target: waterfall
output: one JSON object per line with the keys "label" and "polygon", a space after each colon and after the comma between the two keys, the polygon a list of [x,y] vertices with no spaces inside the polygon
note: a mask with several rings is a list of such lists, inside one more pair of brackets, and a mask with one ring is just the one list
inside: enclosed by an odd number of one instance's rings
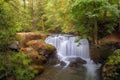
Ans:
{"label": "waterfall", "polygon": [[70,63],[69,59],[79,57],[87,62],[87,63],[82,66],[86,67],[87,71],[86,72],[86,79],[84,80],[99,80],[98,78],[98,74],[96,72],[97,68],[98,70],[101,65],[100,64],[96,64],[90,59],[89,50],[89,44],[87,39],[82,39],[77,42],[75,42],[78,37],[76,36],[68,35],[64,35],[56,34],[58,35],[53,35],[48,37],[45,41],[47,42],[45,43],[48,43],[56,47],[57,49],[57,53],[59,60],[65,62],[66,64],[65,68],[66,67],[70,64]]}
{"label": "waterfall", "polygon": [[54,35],[50,36],[46,39],[46,43],[48,43],[55,46],[57,49],[57,54],[59,58],[60,61],[63,61],[67,64],[69,64],[69,61],[67,61],[68,58],[75,57],[79,57],[87,61],[88,61],[89,58],[90,60],[89,51],[89,44],[87,39],[82,39],[78,42],[75,42],[78,37],[76,36],[66,35],[62,35],[58,34],[60,35]]}

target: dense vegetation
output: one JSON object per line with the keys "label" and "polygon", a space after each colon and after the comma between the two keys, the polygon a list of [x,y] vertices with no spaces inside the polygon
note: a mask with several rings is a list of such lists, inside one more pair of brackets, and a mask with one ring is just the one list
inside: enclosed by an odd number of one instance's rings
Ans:
{"label": "dense vegetation", "polygon": [[[118,49],[114,51],[113,55],[110,56],[106,62],[106,63],[103,70],[104,74],[104,80],[115,80],[120,79],[119,77],[120,75],[119,70],[120,72],[120,49]],[[108,67],[109,66],[111,67]]]}
{"label": "dense vegetation", "polygon": [[[15,80],[32,80],[35,74],[34,71],[32,74],[30,69],[28,68],[30,63],[30,59],[27,58],[26,55],[23,55],[17,52],[16,53],[12,52],[9,50],[9,46],[11,43],[11,41],[15,40],[15,34],[18,32],[40,31],[44,32],[59,33],[67,33],[80,35],[87,38],[93,43],[97,45],[98,45],[100,39],[114,32],[120,33],[120,0],[0,0],[0,65],[1,63],[0,70],[0,80],[2,79]],[[113,59],[114,61],[114,57],[120,60],[118,56],[116,56],[110,57],[110,59],[111,64]],[[20,62],[18,61],[21,60]]]}
{"label": "dense vegetation", "polygon": [[11,57],[13,58],[9,58],[10,56],[7,56],[3,54],[5,53],[1,53],[0,56],[0,65],[1,63],[0,70],[0,79],[3,80],[27,80],[25,79],[29,80],[33,80],[34,77],[37,72],[36,71],[32,71],[30,68],[30,63],[31,61],[25,54],[21,53],[10,52],[10,55],[13,55]]}

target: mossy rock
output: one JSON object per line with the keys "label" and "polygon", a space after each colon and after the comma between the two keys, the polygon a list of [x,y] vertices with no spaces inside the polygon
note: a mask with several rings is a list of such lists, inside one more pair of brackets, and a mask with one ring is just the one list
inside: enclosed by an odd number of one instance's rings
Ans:
{"label": "mossy rock", "polygon": [[38,39],[40,40],[31,40],[27,42],[26,43],[27,46],[30,46],[36,50],[40,49],[44,50],[46,45],[46,43],[42,40]]}
{"label": "mossy rock", "polygon": [[119,78],[120,74],[120,49],[116,50],[115,51],[107,60],[104,65],[102,69],[103,75],[103,80],[120,80],[120,76]]}
{"label": "mossy rock", "polygon": [[36,40],[40,39],[45,40],[46,37],[50,35],[49,34],[45,34],[38,32],[20,32],[22,33],[18,33],[17,32],[16,37],[22,47],[25,46],[26,46],[26,42],[30,41],[31,40]]}
{"label": "mossy rock", "polygon": [[53,46],[49,44],[45,43],[45,41],[41,40],[32,40],[28,42],[27,41],[27,46],[30,46],[39,52],[39,54],[43,55],[44,57],[45,55],[48,56],[51,54],[54,54],[56,50],[57,49]]}
{"label": "mossy rock", "polygon": [[39,74],[43,72],[44,71],[44,67],[40,65],[32,65],[31,67],[30,65],[30,70],[32,70],[35,74]]}
{"label": "mossy rock", "polygon": [[29,58],[32,59],[32,63],[35,64],[41,64],[45,62],[46,60],[47,59],[43,56],[41,54],[40,56],[38,52],[31,47],[26,47],[28,48],[21,48],[21,50],[20,51],[28,55]]}

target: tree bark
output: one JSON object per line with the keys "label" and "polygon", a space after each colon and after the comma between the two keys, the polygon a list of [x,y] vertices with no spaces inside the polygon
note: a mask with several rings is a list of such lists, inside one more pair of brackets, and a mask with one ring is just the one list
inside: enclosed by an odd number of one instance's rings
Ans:
{"label": "tree bark", "polygon": [[32,19],[31,22],[33,30],[37,29],[36,28],[35,19],[35,15],[34,4],[34,0],[31,0],[31,15]]}
{"label": "tree bark", "polygon": [[23,0],[24,4],[24,9],[26,9],[26,0]]}
{"label": "tree bark", "polygon": [[43,32],[45,30],[44,23],[44,19],[42,15],[42,28]]}
{"label": "tree bark", "polygon": [[[120,17],[118,17],[118,26],[119,30],[118,30],[120,33]],[[118,0],[118,10],[120,10],[120,2]],[[119,15],[120,15],[120,14],[119,13]]]}
{"label": "tree bark", "polygon": [[93,36],[94,40],[94,44],[97,45],[98,45],[98,27],[97,18],[95,16],[94,21],[94,33],[93,31],[94,35]]}

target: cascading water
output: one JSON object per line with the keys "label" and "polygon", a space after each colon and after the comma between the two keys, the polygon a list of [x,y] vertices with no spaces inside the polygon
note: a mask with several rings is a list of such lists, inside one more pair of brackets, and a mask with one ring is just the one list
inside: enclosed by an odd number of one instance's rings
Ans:
{"label": "cascading water", "polygon": [[66,61],[64,59],[71,57],[79,57],[83,59],[89,59],[90,58],[89,55],[89,45],[87,40],[85,39],[80,40],[78,43],[75,43],[75,40],[78,38],[73,36],[67,35],[62,36],[64,35],[54,35],[49,37],[46,39],[46,42],[53,45],[57,48],[57,52],[59,59],[63,61],[63,60]]}
{"label": "cascading water", "polygon": [[99,65],[97,65],[90,59],[89,52],[89,44],[87,39],[82,39],[78,42],[75,42],[78,37],[69,35],[62,35],[58,34],[60,35],[54,35],[50,36],[46,39],[46,43],[48,43],[55,46],[57,49],[57,53],[59,60],[65,62],[66,64],[65,68],[66,67],[69,65],[70,61],[67,59],[72,58],[79,57],[87,62],[87,64],[83,65],[87,68],[86,79],[87,80],[97,80],[96,78],[97,76],[95,71],[99,68]]}

